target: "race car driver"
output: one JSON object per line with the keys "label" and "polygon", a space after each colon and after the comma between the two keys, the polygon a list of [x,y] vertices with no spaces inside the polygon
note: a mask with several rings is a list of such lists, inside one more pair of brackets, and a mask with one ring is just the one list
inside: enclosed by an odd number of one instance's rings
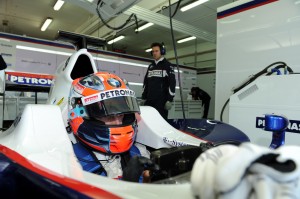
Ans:
{"label": "race car driver", "polygon": [[[150,154],[146,147],[138,143],[134,143],[137,132],[137,117],[140,111],[135,95],[134,91],[130,90],[123,80],[113,74],[103,72],[99,72],[82,78],[75,79],[72,83],[69,97],[68,112],[68,118],[70,133],[69,135],[73,144],[74,151],[84,170],[107,176],[111,178],[121,179],[129,181],[143,181],[140,177],[144,170],[144,166],[152,163],[149,159]],[[149,172],[145,171],[143,176],[146,181],[149,176]]]}

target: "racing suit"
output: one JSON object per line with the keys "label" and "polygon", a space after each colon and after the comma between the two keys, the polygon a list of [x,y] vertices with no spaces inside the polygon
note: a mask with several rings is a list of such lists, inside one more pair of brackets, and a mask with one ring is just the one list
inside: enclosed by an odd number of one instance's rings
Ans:
{"label": "racing suit", "polygon": [[145,105],[151,106],[155,108],[161,115],[166,121],[168,117],[168,111],[164,107],[167,101],[172,102],[175,95],[175,87],[176,83],[174,69],[170,62],[169,62],[163,57],[156,61],[154,60],[149,66],[144,79],[143,91],[142,95],[142,99],[145,100]]}
{"label": "racing suit", "polygon": [[[106,154],[99,152],[95,151],[88,147],[83,143],[77,140],[73,133],[71,130],[68,134],[74,150],[74,152],[79,162],[84,170],[89,172],[94,173],[111,178],[116,179],[122,179],[124,167],[126,167],[131,158],[135,156],[146,157],[144,158],[150,159],[150,153],[147,149],[146,146],[135,142],[128,152],[121,154]],[[139,165],[133,165],[137,167],[131,168],[127,168],[135,170]],[[142,179],[141,177],[140,183]]]}

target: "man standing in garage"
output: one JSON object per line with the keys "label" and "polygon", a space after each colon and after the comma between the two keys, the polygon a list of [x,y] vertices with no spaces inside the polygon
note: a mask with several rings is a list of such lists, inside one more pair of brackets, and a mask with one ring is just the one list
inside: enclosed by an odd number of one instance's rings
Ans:
{"label": "man standing in garage", "polygon": [[166,60],[163,55],[165,55],[166,51],[163,44],[156,42],[151,45],[152,50],[151,54],[154,59],[148,67],[144,80],[142,99],[139,105],[146,105],[154,107],[166,121],[168,117],[168,110],[170,110],[172,106],[172,102],[175,95],[175,89],[176,83],[174,69],[171,63]]}

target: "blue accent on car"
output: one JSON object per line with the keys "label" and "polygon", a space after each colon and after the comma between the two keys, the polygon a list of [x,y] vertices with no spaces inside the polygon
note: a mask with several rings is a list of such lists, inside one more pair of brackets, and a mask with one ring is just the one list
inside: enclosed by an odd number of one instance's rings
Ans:
{"label": "blue accent on car", "polygon": [[188,133],[194,136],[216,144],[220,143],[229,142],[236,143],[236,144],[244,142],[249,142],[250,140],[248,136],[244,133],[238,129],[230,125],[217,120],[197,119],[178,119],[174,120],[168,120],[169,123],[175,128]]}
{"label": "blue accent on car", "polygon": [[272,136],[272,140],[270,145],[270,149],[271,148],[275,149],[285,144],[285,132],[289,124],[289,120],[286,117],[272,114],[266,114],[265,117],[265,125],[264,130],[267,131],[271,131],[273,132]]}
{"label": "blue accent on car", "polygon": [[38,174],[16,163],[3,154],[0,154],[0,188],[1,198],[32,198],[55,199],[77,199],[79,198],[84,199],[88,199],[89,197],[75,190],[71,189],[52,180]]}

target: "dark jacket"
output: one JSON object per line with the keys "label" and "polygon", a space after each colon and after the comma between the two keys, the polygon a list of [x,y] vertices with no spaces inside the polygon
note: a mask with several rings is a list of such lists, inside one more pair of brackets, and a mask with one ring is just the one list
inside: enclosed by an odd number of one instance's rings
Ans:
{"label": "dark jacket", "polygon": [[194,100],[196,100],[209,101],[211,98],[208,93],[198,87],[192,87],[191,89],[191,93],[190,93],[192,96]]}
{"label": "dark jacket", "polygon": [[142,98],[143,99],[154,101],[162,100],[162,102],[165,101],[173,101],[173,99],[175,95],[175,88],[176,84],[175,75],[174,69],[170,62],[169,62],[164,58],[163,60],[157,63],[157,66],[153,60],[152,62],[149,66],[144,79]]}
{"label": "dark jacket", "polygon": [[3,58],[2,57],[1,53],[0,55],[0,70],[3,70],[7,68],[7,66]]}

